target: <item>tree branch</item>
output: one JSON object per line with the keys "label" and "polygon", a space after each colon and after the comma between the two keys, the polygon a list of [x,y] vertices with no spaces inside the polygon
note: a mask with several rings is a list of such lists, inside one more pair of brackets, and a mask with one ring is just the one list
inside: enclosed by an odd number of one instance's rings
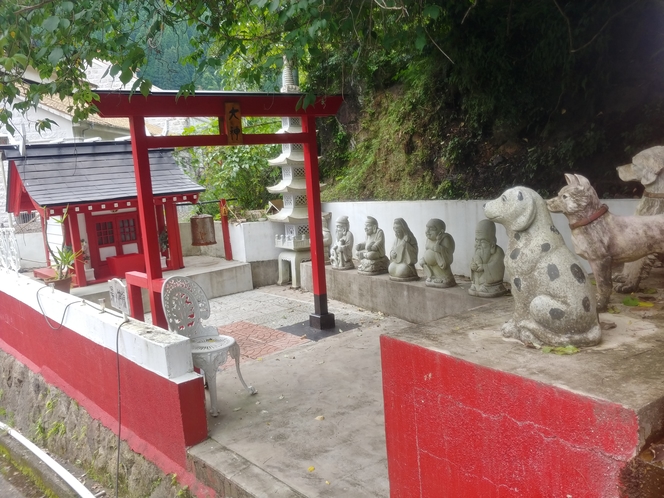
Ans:
{"label": "tree branch", "polygon": [[570,53],[574,53],[582,50],[594,42],[595,40],[600,34],[610,23],[613,19],[622,14],[642,0],[635,0],[631,3],[619,11],[613,14],[588,42],[578,48],[574,48],[571,24],[570,23],[569,19],[556,0],[552,0],[563,17],[567,25],[570,50]]}

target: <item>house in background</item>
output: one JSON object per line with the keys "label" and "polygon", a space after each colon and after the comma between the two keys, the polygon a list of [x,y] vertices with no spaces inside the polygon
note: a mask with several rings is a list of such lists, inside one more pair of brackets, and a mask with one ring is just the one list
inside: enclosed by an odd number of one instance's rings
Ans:
{"label": "house in background", "polygon": [[[47,243],[60,247],[62,240],[76,251],[87,245],[89,260],[87,272],[83,261],[78,261],[75,270],[76,282],[79,286],[123,276],[128,271],[146,271],[141,238],[141,227],[137,207],[137,194],[131,143],[124,141],[26,145],[24,152],[17,146],[0,146],[8,163],[8,186],[7,211],[17,216],[22,212],[37,211],[41,217],[46,260],[49,261]],[[151,174],[154,198],[154,219],[158,229],[163,269],[172,270],[184,267],[177,214],[177,203],[196,203],[204,188],[187,177],[173,159],[172,149],[156,149],[149,152]],[[36,276],[48,278],[53,270],[46,268],[35,272]],[[49,224],[52,218],[58,221]],[[60,222],[65,213],[64,223]]]}
{"label": "house in background", "polygon": [[[86,120],[74,123],[73,113],[68,109],[73,101],[68,96],[63,99],[45,96],[41,100],[36,109],[31,109],[24,115],[17,113],[13,116],[12,124],[16,131],[12,134],[4,126],[0,125],[0,145],[10,145],[99,141],[129,140],[129,120],[125,118],[101,118],[96,115],[90,115]],[[95,60],[86,70],[87,79],[95,90],[115,90],[131,88],[135,79],[131,80],[127,85],[123,85],[118,78],[110,76],[111,64],[100,60]],[[170,135],[180,135],[194,120],[187,118],[146,118],[146,133],[151,136]],[[6,202],[5,195],[6,187],[0,190],[0,224],[12,225],[23,220],[11,220],[8,213],[4,209]],[[54,122],[50,130],[36,131],[34,124],[47,118]],[[28,68],[25,75],[26,81],[40,81],[39,75],[34,69]],[[6,181],[7,165],[2,163],[3,174],[0,178]],[[25,220],[33,217],[24,213]],[[160,91],[155,86],[152,91]],[[0,187],[4,186],[0,180]]]}

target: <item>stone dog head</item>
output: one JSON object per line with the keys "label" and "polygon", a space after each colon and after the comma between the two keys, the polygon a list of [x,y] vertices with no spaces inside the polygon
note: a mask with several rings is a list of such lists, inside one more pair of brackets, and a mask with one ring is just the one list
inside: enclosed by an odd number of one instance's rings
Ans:
{"label": "stone dog head", "polygon": [[620,166],[616,168],[622,181],[640,181],[644,186],[648,186],[656,181],[659,174],[664,168],[664,146],[656,146],[642,151],[634,156],[631,164]]}
{"label": "stone dog head", "polygon": [[500,197],[485,204],[484,209],[485,216],[490,220],[504,225],[506,229],[514,231],[522,231],[527,229],[533,222],[536,217],[538,208],[537,203],[537,198],[542,199],[537,193],[526,187],[515,187],[505,191]]}
{"label": "stone dog head", "polygon": [[557,196],[546,201],[548,210],[555,213],[564,213],[565,215],[582,213],[589,209],[595,209],[600,206],[600,202],[595,190],[591,185],[588,179],[579,174],[565,174],[567,185],[560,190]]}

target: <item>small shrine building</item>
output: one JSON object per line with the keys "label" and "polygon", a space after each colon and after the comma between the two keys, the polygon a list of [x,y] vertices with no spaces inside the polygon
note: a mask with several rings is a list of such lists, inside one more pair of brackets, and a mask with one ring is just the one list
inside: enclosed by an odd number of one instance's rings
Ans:
{"label": "small shrine building", "polygon": [[[7,187],[7,211],[18,216],[20,212],[37,210],[41,217],[47,263],[49,259],[47,230],[49,217],[64,218],[63,229],[64,243],[75,252],[84,248],[89,259],[79,258],[74,266],[75,283],[79,286],[106,281],[114,277],[124,278],[126,271],[145,271],[145,246],[142,236],[144,228],[140,222],[132,146],[129,141],[26,145],[24,155],[18,146],[3,146],[1,149],[9,163]],[[149,150],[149,159],[154,207],[151,211],[156,223],[161,265],[164,270],[184,268],[177,212],[177,203],[196,203],[203,188],[185,175],[174,160],[172,147]],[[35,271],[36,276],[47,278],[53,270],[47,268]]]}

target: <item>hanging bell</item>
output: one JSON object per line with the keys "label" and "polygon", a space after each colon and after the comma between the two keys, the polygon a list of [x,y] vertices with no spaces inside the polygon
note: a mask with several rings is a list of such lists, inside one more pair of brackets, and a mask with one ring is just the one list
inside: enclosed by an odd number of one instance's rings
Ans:
{"label": "hanging bell", "polygon": [[199,215],[195,215],[190,218],[191,233],[192,239],[192,246],[203,246],[216,244],[216,242],[213,216],[206,214],[201,214]]}

